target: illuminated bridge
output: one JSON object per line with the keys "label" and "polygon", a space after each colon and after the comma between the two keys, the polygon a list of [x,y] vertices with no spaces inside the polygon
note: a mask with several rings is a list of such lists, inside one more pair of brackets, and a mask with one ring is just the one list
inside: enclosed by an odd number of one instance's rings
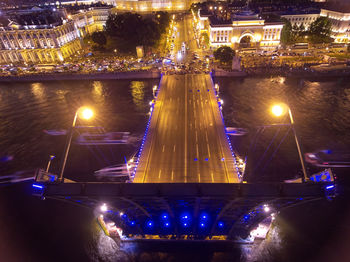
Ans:
{"label": "illuminated bridge", "polygon": [[271,183],[251,184],[243,183],[240,170],[237,166],[237,158],[234,154],[226,134],[218,100],[210,75],[194,74],[165,76],[161,80],[159,90],[141,147],[131,183],[80,183],[70,182],[60,183],[36,182],[33,186],[34,193],[44,197],[66,201],[100,211],[106,221],[113,221],[122,230],[124,235],[131,238],[144,239],[154,238],[169,239],[232,240],[238,236],[245,238],[254,227],[265,218],[285,208],[308,201],[312,201],[334,194],[335,186],[331,183]]}

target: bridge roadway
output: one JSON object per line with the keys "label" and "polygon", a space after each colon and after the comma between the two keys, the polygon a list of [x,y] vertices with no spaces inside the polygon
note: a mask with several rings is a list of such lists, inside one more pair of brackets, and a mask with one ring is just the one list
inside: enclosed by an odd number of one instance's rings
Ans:
{"label": "bridge roadway", "polygon": [[203,74],[187,74],[185,75],[167,75],[162,78],[149,129],[144,147],[140,157],[134,180],[135,183],[239,183],[232,154],[228,142],[210,76]]}

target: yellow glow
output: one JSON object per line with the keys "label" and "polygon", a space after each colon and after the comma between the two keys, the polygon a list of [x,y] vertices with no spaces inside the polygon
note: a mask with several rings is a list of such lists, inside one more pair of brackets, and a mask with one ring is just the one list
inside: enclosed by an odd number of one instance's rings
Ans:
{"label": "yellow glow", "polygon": [[80,113],[80,117],[84,119],[88,120],[93,117],[93,112],[90,108],[84,107],[79,109]]}
{"label": "yellow glow", "polygon": [[255,36],[254,37],[256,42],[259,42],[261,39],[262,38],[260,34],[255,34]]}
{"label": "yellow glow", "polygon": [[274,105],[271,110],[272,114],[278,117],[284,114],[284,108],[280,105]]}

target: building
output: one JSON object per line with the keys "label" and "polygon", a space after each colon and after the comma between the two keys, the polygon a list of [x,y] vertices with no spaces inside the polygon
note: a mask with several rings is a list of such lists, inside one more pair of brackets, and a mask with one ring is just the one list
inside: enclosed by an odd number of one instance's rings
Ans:
{"label": "building", "polygon": [[291,22],[292,26],[296,25],[299,26],[303,24],[306,31],[311,23],[315,21],[318,17],[328,17],[332,24],[332,36],[336,43],[346,43],[350,42],[350,9],[342,8],[338,8],[332,7],[335,8],[331,10],[329,9],[321,9],[317,11],[309,12],[302,11],[290,13],[286,13],[281,16],[287,19]]}
{"label": "building", "polygon": [[283,26],[283,22],[268,22],[263,19],[257,14],[249,10],[245,10],[232,15],[230,19],[221,19],[216,16],[210,16],[204,12],[199,12],[200,30],[208,32],[211,47],[216,48],[222,46],[230,46],[235,49],[245,48],[264,49],[277,49],[280,43],[280,37]]}
{"label": "building", "polygon": [[202,1],[190,0],[115,0],[115,10],[120,11],[130,12],[130,11],[142,13],[160,11],[177,12],[188,11],[192,3],[200,2]]}
{"label": "building", "polygon": [[94,8],[87,10],[83,10],[69,15],[65,9],[57,9],[33,7],[31,10],[13,10],[3,14],[0,18],[0,63],[4,63],[8,64],[13,63],[43,64],[56,63],[62,62],[82,49],[82,37],[97,30],[101,30],[107,19],[109,12],[109,8]]}
{"label": "building", "polygon": [[323,9],[321,9],[320,16],[327,17],[329,18],[332,24],[332,36],[337,43],[346,43],[350,42],[350,10],[342,9],[345,11],[334,11]]}
{"label": "building", "polygon": [[310,11],[291,12],[285,13],[280,16],[290,21],[293,27],[295,25],[299,27],[302,25],[306,28],[304,29],[307,30],[312,22],[314,22],[319,16],[320,18],[320,10],[308,10]]}

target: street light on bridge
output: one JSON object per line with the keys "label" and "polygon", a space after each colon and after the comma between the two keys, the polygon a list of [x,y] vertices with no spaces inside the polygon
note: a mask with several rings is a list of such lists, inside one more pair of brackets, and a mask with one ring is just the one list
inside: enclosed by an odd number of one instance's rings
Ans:
{"label": "street light on bridge", "polygon": [[67,141],[65,146],[64,155],[62,162],[62,164],[60,169],[59,180],[57,181],[64,182],[64,180],[63,175],[67,159],[71,143],[75,126],[76,126],[76,122],[78,117],[83,119],[88,120],[92,118],[93,116],[93,112],[90,108],[86,107],[80,107],[76,112],[74,117],[73,122],[68,134]]}
{"label": "street light on bridge", "polygon": [[305,182],[308,180],[307,174],[304,161],[302,154],[302,152],[300,146],[299,139],[298,139],[294,124],[294,121],[291,110],[289,106],[285,104],[279,104],[272,106],[271,111],[274,116],[279,117],[283,115],[288,111],[290,122],[294,136],[298,152],[300,160],[302,167],[303,174],[302,181]]}

